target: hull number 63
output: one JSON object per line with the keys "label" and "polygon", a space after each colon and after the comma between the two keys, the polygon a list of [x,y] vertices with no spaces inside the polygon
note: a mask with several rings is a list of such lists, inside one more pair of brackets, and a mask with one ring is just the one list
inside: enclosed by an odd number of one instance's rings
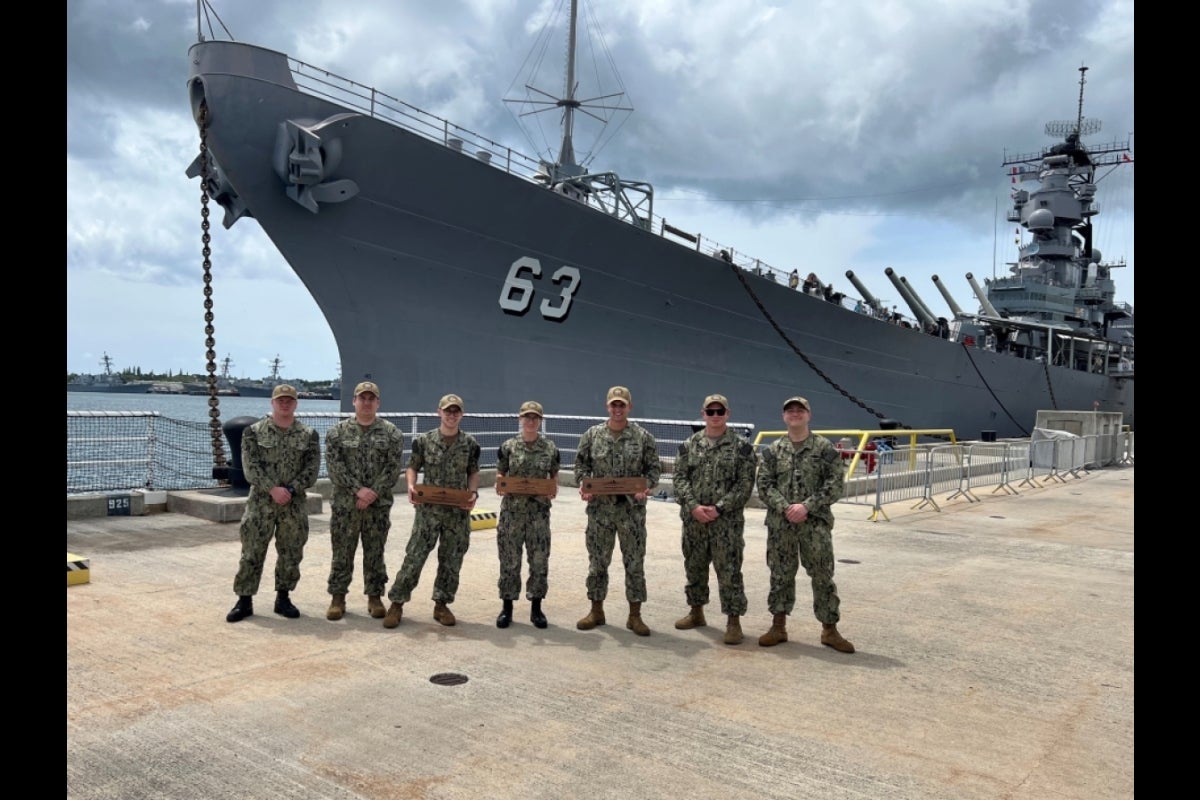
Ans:
{"label": "hull number 63", "polygon": [[[522,256],[511,265],[500,294],[498,302],[504,312],[520,316],[528,312],[538,288],[542,281],[542,266],[536,258]],[[580,283],[580,273],[577,267],[561,265],[549,278],[550,287],[543,287],[542,291],[553,296],[542,299],[539,308],[541,315],[547,320],[559,322],[564,320],[569,312],[574,294]]]}

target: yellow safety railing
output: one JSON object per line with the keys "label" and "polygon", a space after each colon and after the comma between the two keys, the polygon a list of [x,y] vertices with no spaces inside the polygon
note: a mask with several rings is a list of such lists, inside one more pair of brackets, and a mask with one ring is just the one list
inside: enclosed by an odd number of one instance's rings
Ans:
{"label": "yellow safety railing", "polygon": [[[918,429],[868,430],[846,429],[844,430],[813,430],[812,432],[833,440],[845,437],[853,438],[857,437],[858,441],[847,474],[853,475],[868,443],[873,439],[902,439],[909,438],[910,460],[914,459],[918,436],[927,436],[948,437],[951,444],[958,444],[953,429]],[[781,431],[761,431],[755,436],[754,445],[756,449],[766,441],[781,438],[787,436],[787,430]]]}

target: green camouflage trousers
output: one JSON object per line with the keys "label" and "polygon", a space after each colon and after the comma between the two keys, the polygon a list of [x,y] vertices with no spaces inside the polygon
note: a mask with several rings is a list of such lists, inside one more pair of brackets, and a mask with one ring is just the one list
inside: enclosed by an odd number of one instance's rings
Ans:
{"label": "green camouflage trousers", "polygon": [[252,496],[247,502],[240,528],[242,548],[238,571],[233,584],[234,592],[240,596],[255,595],[259,589],[267,551],[273,536],[276,550],[275,591],[289,591],[294,590],[300,577],[300,565],[309,532],[309,522],[303,499],[282,506],[275,503],[267,495],[261,498]]}
{"label": "green camouflage trousers", "polygon": [[585,537],[589,561],[589,569],[586,583],[588,600],[603,601],[606,597],[609,585],[609,571],[615,542],[619,539],[625,574],[625,593],[628,603],[643,602],[647,599],[644,566],[647,533],[645,524],[646,516],[645,506],[626,500],[621,500],[615,503],[589,503],[587,509],[588,522]]}
{"label": "green camouflage trousers", "polygon": [[836,624],[840,618],[840,603],[836,585],[833,580],[835,562],[833,553],[831,528],[819,522],[810,520],[803,523],[768,528],[766,555],[770,574],[770,587],[768,597],[768,609],[773,614],[792,612],[796,598],[796,578],[799,564],[803,566],[811,580],[813,596],[813,609],[815,617],[824,624]]}
{"label": "green camouflage trousers", "polygon": [[422,505],[417,507],[415,518],[402,565],[387,596],[395,603],[407,603],[417,584],[428,557],[436,545],[438,564],[432,596],[433,601],[449,604],[454,601],[459,582],[461,566],[470,543],[470,516],[468,510],[447,506]]}
{"label": "green camouflage trousers", "polygon": [[364,594],[375,596],[381,595],[387,586],[388,574],[384,558],[384,551],[391,523],[390,508],[373,505],[361,510],[351,505],[334,507],[331,513],[330,524],[332,553],[331,566],[328,581],[328,592],[332,595],[347,594],[352,580],[355,555],[361,538],[363,557],[362,564]]}
{"label": "green camouflage trousers", "polygon": [[525,510],[512,510],[502,507],[497,525],[497,544],[500,567],[498,587],[501,600],[515,600],[519,598],[521,585],[521,563],[523,549],[527,556],[529,567],[529,576],[526,586],[526,596],[529,600],[545,598],[548,588],[548,562],[551,546],[548,506],[541,506]]}
{"label": "green camouflage trousers", "polygon": [[682,546],[686,579],[685,596],[689,606],[703,606],[709,602],[709,568],[710,562],[716,574],[720,600],[721,612],[726,615],[744,615],[747,609],[742,570],[744,546],[743,521],[721,517],[711,523],[704,524],[691,519],[683,521]]}

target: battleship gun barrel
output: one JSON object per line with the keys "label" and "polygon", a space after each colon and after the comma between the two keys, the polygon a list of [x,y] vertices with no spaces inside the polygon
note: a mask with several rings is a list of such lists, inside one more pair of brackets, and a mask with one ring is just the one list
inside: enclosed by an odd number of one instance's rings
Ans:
{"label": "battleship gun barrel", "polygon": [[987,298],[986,294],[974,278],[972,273],[967,273],[965,276],[971,287],[980,302],[983,313],[993,317],[1000,317],[1000,315]]}
{"label": "battleship gun barrel", "polygon": [[860,294],[868,306],[869,306],[878,312],[883,310],[879,302],[856,276],[852,270],[847,270],[845,276]]}
{"label": "battleship gun barrel", "polygon": [[914,300],[921,308],[925,313],[926,316],[936,324],[937,317],[930,308],[923,300],[912,285],[907,281],[906,277],[901,275],[900,280],[908,289]]}
{"label": "battleship gun barrel", "polygon": [[895,273],[891,267],[885,269],[885,275],[889,278],[916,318],[924,325],[936,325],[936,320],[931,317],[917,300],[907,285]]}
{"label": "battleship gun barrel", "polygon": [[931,279],[940,292],[955,318],[964,316],[963,312],[945,286],[939,279],[938,275],[933,275]]}

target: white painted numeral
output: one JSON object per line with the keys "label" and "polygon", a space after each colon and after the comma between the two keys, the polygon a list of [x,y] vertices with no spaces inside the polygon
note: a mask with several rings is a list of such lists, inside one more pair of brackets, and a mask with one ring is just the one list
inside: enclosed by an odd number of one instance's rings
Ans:
{"label": "white painted numeral", "polygon": [[[522,257],[513,262],[500,293],[499,305],[505,312],[523,316],[530,309],[535,292],[534,279],[541,279],[542,267],[537,259],[530,257]],[[567,316],[575,293],[579,287],[581,276],[578,268],[571,266],[561,266],[550,278],[551,283],[559,286],[557,303],[548,298],[541,301],[539,308],[543,318],[553,321],[561,321]]]}
{"label": "white painted numeral", "polygon": [[534,286],[531,280],[519,276],[523,270],[527,270],[535,278],[539,278],[542,272],[541,265],[536,259],[529,257],[523,257],[514,261],[509,271],[502,289],[499,301],[501,308],[507,312],[522,315],[528,311],[534,292]]}
{"label": "white painted numeral", "polygon": [[551,281],[556,284],[563,284],[560,293],[560,302],[558,306],[554,306],[548,299],[543,299],[540,308],[542,315],[546,318],[552,320],[561,320],[567,315],[574,293],[580,283],[580,274],[577,268],[570,266],[562,266],[553,274]]}

